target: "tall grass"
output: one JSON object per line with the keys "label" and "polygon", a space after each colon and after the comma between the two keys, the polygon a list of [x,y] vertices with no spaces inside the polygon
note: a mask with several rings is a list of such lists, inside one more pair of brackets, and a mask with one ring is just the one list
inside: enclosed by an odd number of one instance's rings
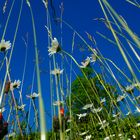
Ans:
{"label": "tall grass", "polygon": [[[28,57],[29,41],[23,39],[25,46],[25,52],[22,76],[21,87],[19,90],[20,83],[11,89],[12,84],[14,84],[13,77],[15,76],[10,71],[11,60],[13,57],[14,48],[16,41],[20,21],[22,14],[23,0],[21,0],[20,9],[13,39],[11,49],[6,52],[0,52],[4,54],[0,67],[0,71],[5,70],[3,76],[3,80],[0,97],[0,110],[9,124],[9,133],[4,138],[10,137],[11,132],[17,134],[12,136],[12,139],[39,139],[44,140],[48,139],[53,140],[87,140],[102,139],[107,140],[114,139],[140,139],[140,127],[139,118],[140,108],[139,106],[140,102],[139,89],[140,91],[139,72],[140,72],[139,65],[135,60],[140,61],[140,57],[138,52],[140,48],[140,42],[139,38],[131,29],[123,17],[119,16],[109,3],[107,0],[98,0],[98,2],[104,15],[103,19],[97,19],[97,22],[100,21],[106,26],[106,30],[112,34],[111,38],[104,34],[97,31],[97,35],[101,37],[119,50],[119,54],[122,59],[123,63],[127,68],[127,72],[124,71],[120,63],[120,66],[113,60],[105,57],[98,46],[98,42],[88,33],[86,32],[88,38],[87,40],[75,29],[67,22],[63,18],[63,3],[61,3],[60,12],[60,18],[55,19],[55,23],[60,24],[60,37],[55,36],[54,25],[51,19],[50,9],[48,1],[43,1],[42,6],[46,11],[46,26],[41,28],[46,29],[47,37],[47,46],[46,50],[50,52],[45,53],[48,57],[45,63],[49,62],[49,66],[47,76],[50,82],[48,86],[50,98],[46,97],[48,95],[43,93],[45,87],[42,84],[40,71],[41,71],[39,60],[39,46],[37,41],[38,33],[36,29],[35,14],[32,5],[29,0],[25,0],[30,12],[31,21],[33,36],[33,41],[35,64],[33,67],[31,78],[31,86],[30,95],[26,95],[30,100],[29,104],[26,104],[26,109],[24,109],[26,101],[23,93],[26,80],[26,71],[28,71]],[[87,57],[81,62],[81,58],[77,58],[76,39],[80,40],[85,46]],[[65,36],[64,27],[71,31],[71,44],[66,44],[71,47],[70,52],[64,47],[63,38]],[[1,40],[5,39],[5,36],[14,5],[16,1],[14,0],[12,4],[6,21]],[[50,119],[45,114],[47,106],[45,106],[45,97],[49,103],[50,101],[50,114],[51,130],[48,130],[46,123]],[[127,2],[139,8],[139,2],[127,0]],[[6,93],[5,90],[8,81],[11,85]],[[37,88],[37,93],[33,94],[33,90]],[[2,112],[2,107],[5,107],[6,111]],[[79,57],[83,54],[80,51]],[[134,109],[137,113],[135,116]],[[38,101],[39,105],[35,103]],[[37,84],[35,88],[35,83]]]}

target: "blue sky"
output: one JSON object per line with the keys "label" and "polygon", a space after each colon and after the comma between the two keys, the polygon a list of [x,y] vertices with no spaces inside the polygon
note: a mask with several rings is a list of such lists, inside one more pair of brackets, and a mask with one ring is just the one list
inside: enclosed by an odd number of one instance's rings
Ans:
{"label": "blue sky", "polygon": [[[104,16],[97,0],[88,0],[84,1],[78,0],[58,0],[54,1],[54,5],[56,14],[56,17],[60,17],[60,10],[59,6],[63,1],[64,6],[64,10],[63,19],[73,26],[74,29],[77,30],[88,42],[88,39],[85,33],[86,32],[90,33],[96,40],[98,49],[101,51],[104,56],[113,60],[120,68],[125,69],[125,65],[119,52],[118,48],[112,45],[95,33],[98,32],[97,31],[106,35],[111,38],[111,33],[107,30],[103,24],[98,22],[92,19],[105,17]],[[23,92],[23,98],[27,104],[29,103],[26,99],[25,95],[30,93],[27,89],[31,84],[34,66],[34,62],[33,61],[35,57],[34,54],[33,38],[31,18],[29,9],[24,0],[23,8],[18,32],[16,40],[15,45],[14,51],[11,63],[11,71],[12,79],[20,79],[21,81],[22,76],[25,56],[25,52],[26,48],[22,39],[22,38],[26,38],[28,32],[28,57],[26,73],[25,78],[25,82]],[[47,32],[45,26],[47,22],[46,13],[45,9],[41,0],[35,0],[37,1],[30,0],[32,7],[34,16],[37,35],[38,48],[40,52],[40,56],[43,61],[40,65],[41,70],[43,71],[41,74],[42,85],[43,97],[46,111],[50,114],[50,95],[49,66],[48,45],[48,41]],[[112,6],[127,22],[130,27],[136,34],[140,34],[140,30],[139,26],[140,24],[139,15],[139,9],[131,5],[124,0],[107,0]],[[16,0],[10,19],[6,33],[5,40],[9,40],[12,42],[14,34],[18,16],[20,4],[21,0]],[[63,44],[62,48],[67,51],[71,52],[72,37],[73,33],[69,28],[63,25],[63,33],[62,31]],[[7,6],[5,14],[2,14],[2,8],[5,0],[0,0],[0,38],[2,35],[5,24],[9,11],[12,1],[8,0]],[[88,51],[80,52],[78,45],[83,43],[77,36],[76,38],[74,49],[74,53],[77,53],[74,56],[79,63],[84,58],[88,55]],[[60,41],[61,37],[60,25],[53,21],[52,17],[52,29],[53,35],[55,37]],[[49,117],[46,113],[47,119],[48,127],[50,127],[50,122]],[[50,10],[49,8],[51,18],[53,14],[51,7]],[[37,91],[36,82],[34,86],[34,91]],[[3,73],[1,73],[0,77],[3,77]],[[0,59],[4,56],[0,55]]]}

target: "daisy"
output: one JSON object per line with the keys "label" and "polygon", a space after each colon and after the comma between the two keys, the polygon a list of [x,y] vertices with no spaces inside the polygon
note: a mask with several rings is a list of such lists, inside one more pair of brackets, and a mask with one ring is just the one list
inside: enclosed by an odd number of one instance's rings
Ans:
{"label": "daisy", "polygon": [[100,130],[103,129],[109,125],[108,121],[107,123],[106,120],[103,121],[97,124],[100,124],[102,126],[99,128]]}
{"label": "daisy", "polygon": [[50,56],[60,51],[61,49],[58,42],[57,38],[55,38],[52,40],[51,47],[47,47],[49,48],[48,51]]}
{"label": "daisy", "polygon": [[120,112],[116,114],[113,114],[113,116],[114,118],[119,117],[121,113]]}
{"label": "daisy", "polygon": [[124,94],[123,95],[119,95],[117,98],[117,102],[119,102],[123,100],[125,100],[123,99],[127,96]]}
{"label": "daisy", "polygon": [[39,97],[39,92],[38,94],[34,92],[34,93],[30,95],[26,95],[27,98],[35,99],[35,98]]}
{"label": "daisy", "polygon": [[92,63],[94,63],[97,59],[97,52],[94,48],[93,50],[93,54],[91,54],[90,61]]}
{"label": "daisy", "polygon": [[0,46],[0,51],[3,52],[4,52],[11,48],[11,44],[10,41],[6,41],[3,39],[2,41],[1,39]]}
{"label": "daisy", "polygon": [[115,137],[115,134],[109,136],[104,138],[104,140],[109,140],[113,137]]}
{"label": "daisy", "polygon": [[126,86],[125,91],[129,93],[133,93],[133,91],[135,87],[135,85],[133,83],[132,85]]}
{"label": "daisy", "polygon": [[91,139],[91,135],[90,135],[86,136],[87,137],[83,140],[90,140]]}
{"label": "daisy", "polygon": [[97,113],[101,111],[102,109],[102,107],[99,108],[95,109],[97,108],[91,109],[92,114],[93,113]]}
{"label": "daisy", "polygon": [[136,139],[136,137],[133,133],[132,138],[135,139]]}
{"label": "daisy", "polygon": [[77,119],[81,119],[81,118],[86,116],[87,114],[88,113],[84,113],[82,114],[76,114],[79,118]]}
{"label": "daisy", "polygon": [[134,126],[136,127],[140,127],[140,123],[138,123]]}
{"label": "daisy", "polygon": [[81,136],[85,135],[90,131],[85,131],[85,132],[78,134]]}
{"label": "daisy", "polygon": [[10,84],[10,89],[11,91],[15,89],[15,88],[19,88],[19,87],[21,83],[21,81],[19,80],[15,80],[14,82]]}
{"label": "daisy", "polygon": [[55,69],[51,71],[51,74],[54,75],[59,75],[63,73],[63,68],[62,70],[58,69]]}
{"label": "daisy", "polygon": [[90,64],[90,57],[88,57],[82,62],[80,63],[83,64],[79,67],[81,68],[85,68],[89,66]]}
{"label": "daisy", "polygon": [[101,99],[100,103],[102,104],[106,102],[106,99],[104,98],[102,99]]}
{"label": "daisy", "polygon": [[93,107],[93,103],[91,104],[87,104],[83,107],[81,108],[84,110],[86,110]]}
{"label": "daisy", "polygon": [[72,129],[66,129],[65,131],[66,133],[70,131]]}
{"label": "daisy", "polygon": [[20,106],[17,106],[17,109],[23,111],[24,111],[24,109],[26,105],[24,104]]}
{"label": "daisy", "polygon": [[60,106],[60,105],[64,104],[64,101],[56,101],[52,104],[55,106]]}
{"label": "daisy", "polygon": [[3,108],[0,108],[0,112],[2,112],[2,113],[6,110],[4,106]]}
{"label": "daisy", "polygon": [[16,133],[14,132],[10,133],[6,136],[9,138],[15,137],[16,135]]}

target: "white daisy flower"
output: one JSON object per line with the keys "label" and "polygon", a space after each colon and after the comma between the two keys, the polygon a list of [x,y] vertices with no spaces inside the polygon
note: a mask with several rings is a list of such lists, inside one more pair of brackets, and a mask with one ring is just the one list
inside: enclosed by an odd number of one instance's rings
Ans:
{"label": "white daisy flower", "polygon": [[30,95],[26,95],[27,98],[35,99],[35,98],[39,97],[39,92],[38,94],[34,92],[34,93]]}
{"label": "white daisy flower", "polygon": [[136,139],[136,137],[133,133],[132,138],[135,139]]}
{"label": "white daisy flower", "polygon": [[23,111],[24,111],[24,109],[26,105],[24,104],[20,106],[17,106],[17,109]]}
{"label": "white daisy flower", "polygon": [[140,123],[138,123],[134,126],[136,127],[140,127]]}
{"label": "white daisy flower", "polygon": [[81,119],[81,118],[86,116],[87,114],[88,113],[84,113],[82,114],[76,114],[79,118],[77,119]]}
{"label": "white daisy flower", "polygon": [[51,74],[55,75],[59,75],[63,73],[63,68],[62,70],[58,69],[55,69],[51,71]]}
{"label": "white daisy flower", "polygon": [[1,39],[0,46],[0,51],[3,52],[4,52],[11,48],[11,44],[10,41],[6,41],[3,39],[2,41]]}
{"label": "white daisy flower", "polygon": [[97,52],[94,48],[93,50],[93,54],[91,54],[90,61],[92,63],[94,63],[97,59]]}
{"label": "white daisy flower", "polygon": [[49,48],[48,51],[50,56],[60,51],[61,49],[58,42],[57,38],[55,38],[52,40],[51,47],[47,47]]}
{"label": "white daisy flower", "polygon": [[70,131],[72,129],[66,129],[65,131],[66,133]]}
{"label": "white daisy flower", "polygon": [[136,87],[140,88],[140,83],[136,83],[134,84],[135,86]]}
{"label": "white daisy flower", "polygon": [[102,111],[102,107],[98,107],[100,108],[95,109],[97,108],[91,109],[92,114],[93,113],[97,113]]}
{"label": "white daisy flower", "polygon": [[1,107],[3,108],[0,108],[0,112],[2,112],[2,113],[6,110],[5,107]]}
{"label": "white daisy flower", "polygon": [[14,90],[15,88],[19,88],[19,87],[21,83],[21,81],[20,80],[16,80],[10,84],[10,90]]}
{"label": "white daisy flower", "polygon": [[68,118],[67,123],[71,123],[72,121],[73,120],[69,119]]}
{"label": "white daisy flower", "polygon": [[93,103],[91,104],[87,104],[83,107],[81,108],[84,110],[86,110],[93,107]]}
{"label": "white daisy flower", "polygon": [[108,137],[105,137],[104,140],[110,140],[110,139],[109,135]]}
{"label": "white daisy flower", "polygon": [[135,85],[133,83],[132,85],[126,86],[125,91],[131,93],[133,93],[133,91],[135,87]]}
{"label": "white daisy flower", "polygon": [[86,136],[87,137],[83,140],[90,140],[91,139],[91,135],[90,135]]}
{"label": "white daisy flower", "polygon": [[114,118],[119,117],[121,113],[120,112],[116,114],[113,114],[113,116]]}
{"label": "white daisy flower", "polygon": [[120,133],[120,134],[117,135],[120,137],[124,136]]}
{"label": "white daisy flower", "polygon": [[79,67],[81,68],[85,68],[89,66],[90,64],[90,57],[88,57],[82,62],[80,63],[83,64]]}
{"label": "white daisy flower", "polygon": [[104,120],[100,122],[97,124],[101,125],[106,123],[106,120]]}
{"label": "white daisy flower", "polygon": [[108,121],[107,123],[106,120],[103,121],[97,124],[100,124],[102,126],[99,128],[100,130],[103,129],[109,125]]}
{"label": "white daisy flower", "polygon": [[115,137],[115,134],[109,136],[104,138],[104,140],[109,140],[113,137]]}
{"label": "white daisy flower", "polygon": [[61,106],[59,105],[64,104],[64,101],[56,101],[52,104],[55,106]]}
{"label": "white daisy flower", "polygon": [[124,93],[123,95],[119,95],[117,98],[117,102],[119,102],[123,100],[126,96]]}
{"label": "white daisy flower", "polygon": [[81,133],[78,135],[82,136],[86,135],[89,131],[86,131]]}
{"label": "white daisy flower", "polygon": [[106,102],[106,99],[104,98],[102,99],[101,99],[100,103],[102,104]]}
{"label": "white daisy flower", "polygon": [[11,138],[16,136],[16,133],[15,132],[11,132],[13,133],[8,133],[10,134],[6,135],[6,137]]}

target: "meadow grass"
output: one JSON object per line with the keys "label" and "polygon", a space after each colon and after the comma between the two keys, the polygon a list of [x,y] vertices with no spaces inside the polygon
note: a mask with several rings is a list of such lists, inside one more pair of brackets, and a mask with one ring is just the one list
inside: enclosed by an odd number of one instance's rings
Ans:
{"label": "meadow grass", "polygon": [[[46,28],[47,38],[47,49],[48,60],[44,63],[49,63],[49,71],[47,75],[51,84],[46,86],[50,87],[50,91],[46,91],[50,94],[50,99],[48,99],[50,103],[50,118],[45,115],[47,107],[44,102],[47,95],[42,90],[44,87],[41,80],[41,71],[39,59],[39,46],[37,40],[38,31],[37,33],[36,30],[35,13],[33,12],[32,5],[29,0],[26,0],[26,3],[22,0],[21,3],[16,26],[13,41],[9,41],[5,40],[5,36],[14,5],[16,1],[13,0],[2,34],[0,45],[0,52],[3,56],[1,63],[0,69],[5,71],[3,80],[0,86],[1,93],[0,96],[0,115],[4,115],[0,119],[0,139],[25,139],[29,140],[33,139],[50,140],[108,140],[113,140],[120,139],[124,140],[133,139],[140,139],[140,106],[139,108],[140,98],[139,92],[140,88],[139,75],[139,64],[134,60],[140,61],[140,57],[138,51],[140,48],[140,39],[131,29],[123,17],[118,14],[106,0],[98,0],[99,4],[104,15],[104,18],[98,18],[96,22],[100,21],[105,25],[107,30],[112,34],[112,38],[109,37],[102,33],[97,32],[97,34],[119,50],[119,54],[122,58],[128,72],[124,71],[121,66],[111,59],[104,57],[104,54],[100,52],[100,49],[97,45],[98,42],[86,31],[87,40],[68,23],[63,18],[63,2],[61,5],[60,18],[54,19],[60,26],[60,35],[59,39],[54,35],[48,1],[43,0],[44,7],[46,11],[46,17],[47,24],[42,28]],[[21,81],[13,78],[12,72],[10,71],[11,61],[13,58],[14,47],[15,45],[22,12],[23,4],[27,5],[30,12],[31,21],[33,36],[33,42],[35,62],[33,68],[31,78],[32,79],[31,84],[30,94],[26,95],[29,100],[30,100],[28,105],[23,97],[23,91],[27,68],[29,43],[28,45],[28,36],[23,41],[25,45],[25,56]],[[86,53],[87,57],[81,62],[77,57],[75,43],[76,45],[76,39],[82,41],[87,52]],[[63,27],[68,28],[72,32],[71,45],[70,53],[63,45]],[[127,0],[128,3],[139,8],[139,2]],[[50,130],[47,129],[47,122],[49,118],[52,125]],[[36,82],[37,92],[34,92],[35,81]],[[79,57],[83,54],[80,51]],[[8,127],[7,125],[3,122],[8,122]]]}

